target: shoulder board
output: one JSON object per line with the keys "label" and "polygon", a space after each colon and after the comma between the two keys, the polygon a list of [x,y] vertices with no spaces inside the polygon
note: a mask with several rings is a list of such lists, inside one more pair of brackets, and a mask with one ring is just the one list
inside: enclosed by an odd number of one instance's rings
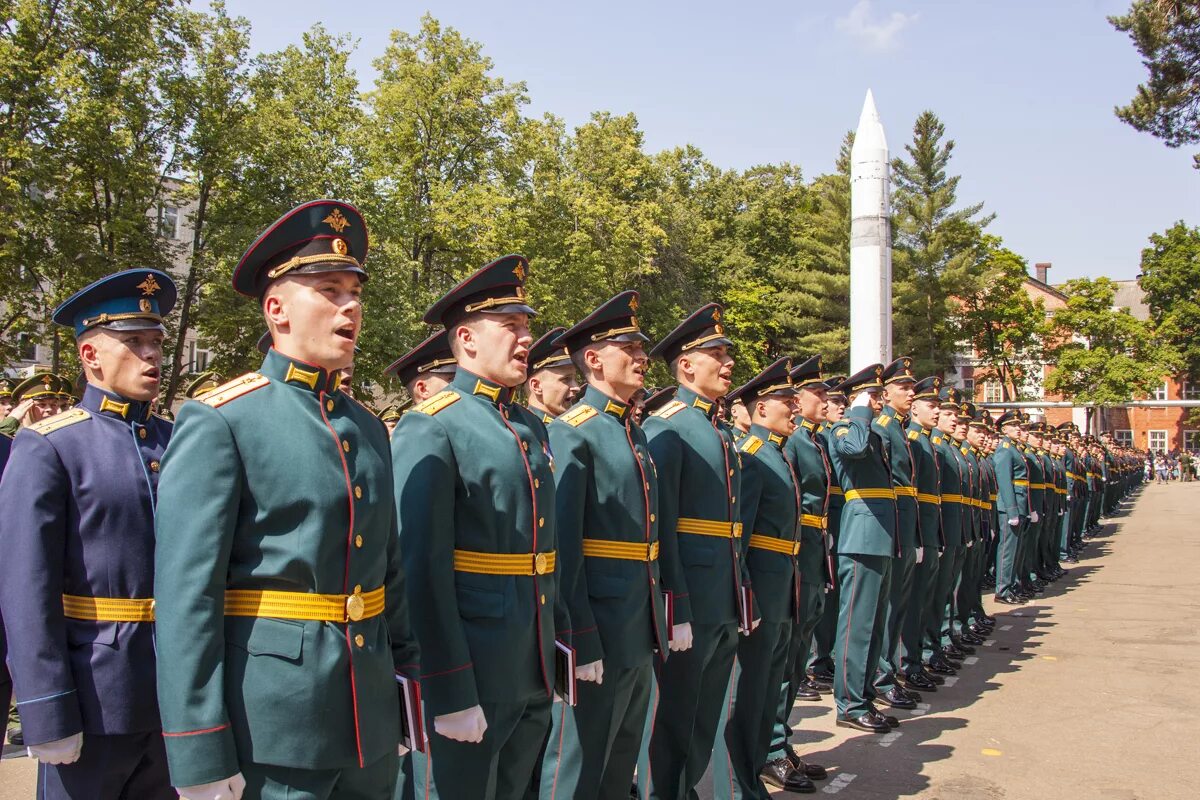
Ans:
{"label": "shoulder board", "polygon": [[763,440],[756,436],[750,435],[746,435],[740,445],[740,450],[749,454],[755,454],[763,445]]}
{"label": "shoulder board", "polygon": [[667,404],[652,415],[664,419],[672,416],[688,406],[687,404],[679,400],[675,400]]}
{"label": "shoulder board", "polygon": [[29,430],[45,436],[52,432],[83,421],[90,418],[90,413],[83,408],[74,408],[60,414],[42,420],[29,426]]}
{"label": "shoulder board", "polygon": [[932,435],[931,437],[931,441],[935,444],[939,444],[942,442],[942,438],[940,436]]}
{"label": "shoulder board", "polygon": [[836,428],[835,436],[842,436],[849,435],[850,429],[845,426],[841,426]]}
{"label": "shoulder board", "polygon": [[875,421],[880,427],[886,427],[890,423],[891,417],[885,414],[880,414]]}
{"label": "shoulder board", "polygon": [[243,375],[218,387],[198,398],[200,402],[215,408],[220,407],[233,400],[269,384],[270,379],[257,373],[252,372]]}
{"label": "shoulder board", "polygon": [[571,409],[561,416],[563,422],[573,427],[577,427],[592,418],[597,416],[599,413],[594,407],[584,404]]}
{"label": "shoulder board", "polygon": [[443,390],[414,407],[411,411],[432,416],[436,414],[458,401],[462,397],[458,392],[451,390]]}
{"label": "shoulder board", "polygon": [[917,440],[920,435],[918,431],[909,431],[907,434],[907,438],[910,440]]}

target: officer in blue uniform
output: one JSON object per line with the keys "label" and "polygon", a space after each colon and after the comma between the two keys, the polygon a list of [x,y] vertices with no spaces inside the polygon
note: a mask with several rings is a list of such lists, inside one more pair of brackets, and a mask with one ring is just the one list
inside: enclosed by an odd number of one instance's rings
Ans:
{"label": "officer in blue uniform", "polygon": [[159,466],[173,426],[150,413],[161,376],[163,317],[174,305],[177,290],[169,276],[156,270],[140,269],[110,275],[75,294],[54,311],[54,322],[73,328],[88,383],[80,406],[42,420],[17,434],[0,489],[0,506],[7,510],[0,524],[0,605],[5,619],[16,699],[29,752],[39,760],[38,798],[172,798],[156,699],[153,584],[154,526]]}

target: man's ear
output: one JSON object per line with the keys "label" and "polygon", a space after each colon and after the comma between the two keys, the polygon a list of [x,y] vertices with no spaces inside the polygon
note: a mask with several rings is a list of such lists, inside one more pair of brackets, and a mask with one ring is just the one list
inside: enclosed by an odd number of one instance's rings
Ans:
{"label": "man's ear", "polygon": [[93,341],[89,338],[78,343],[78,354],[82,365],[87,368],[93,370],[100,370],[100,361],[98,353],[98,349]]}
{"label": "man's ear", "polygon": [[277,329],[288,325],[288,316],[286,306],[282,297],[278,292],[268,290],[267,294],[263,297],[263,313],[269,325]]}
{"label": "man's ear", "polygon": [[540,399],[542,390],[540,377],[530,377],[527,383],[527,389],[529,397],[535,397]]}

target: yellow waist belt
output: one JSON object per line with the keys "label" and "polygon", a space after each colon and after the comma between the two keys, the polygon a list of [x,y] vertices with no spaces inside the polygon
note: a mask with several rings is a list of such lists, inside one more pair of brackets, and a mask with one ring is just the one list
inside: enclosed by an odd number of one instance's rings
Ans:
{"label": "yellow waist belt", "polygon": [[987,502],[981,501],[980,507],[985,510],[992,510],[992,502]]}
{"label": "yellow waist belt", "polygon": [[918,492],[917,497],[919,502],[935,504],[940,505],[942,499],[940,495],[936,494]]}
{"label": "yellow waist belt", "polygon": [[881,488],[873,489],[872,488],[857,490],[846,490],[845,497],[847,501],[855,500],[878,499],[895,499],[896,494],[894,490],[890,488]]}
{"label": "yellow waist belt", "polygon": [[762,549],[793,556],[799,553],[801,545],[800,541],[793,541],[785,540],[762,534],[752,533],[748,544],[752,548]]}
{"label": "yellow waist belt", "polygon": [[941,502],[945,503],[949,502],[963,504],[965,501],[963,496],[959,494],[941,494]]}
{"label": "yellow waist belt", "polygon": [[453,557],[454,571],[481,574],[515,576],[532,576],[552,573],[556,566],[556,552],[504,554],[470,551],[455,549]]}
{"label": "yellow waist belt", "polygon": [[844,493],[841,487],[834,487],[830,486],[829,491],[830,495],[842,496]]}
{"label": "yellow waist belt", "polygon": [[678,519],[676,529],[678,533],[684,533],[725,538],[730,538],[741,535],[743,526],[740,522],[735,523],[724,521],[707,520],[695,518],[682,518]]}
{"label": "yellow waist belt", "polygon": [[155,618],[154,613],[155,602],[153,598],[141,599],[129,599],[76,596],[63,594],[64,617],[79,620],[115,622],[153,622]]}
{"label": "yellow waist belt", "polygon": [[385,590],[382,586],[364,593],[359,589],[349,595],[267,590],[229,589],[225,592],[225,616],[271,618],[345,623],[358,621],[376,616],[382,613],[385,607]]}
{"label": "yellow waist belt", "polygon": [[1016,479],[1012,482],[1015,486],[1019,486],[1030,487],[1031,485],[1029,481],[1024,479]]}
{"label": "yellow waist belt", "polygon": [[800,518],[801,524],[805,526],[814,527],[823,529],[828,527],[828,517],[809,514],[802,514]]}
{"label": "yellow waist belt", "polygon": [[902,496],[907,496],[916,498],[919,497],[919,493],[915,487],[907,486],[898,486],[894,488],[894,493],[897,497]]}
{"label": "yellow waist belt", "polygon": [[990,498],[989,496],[990,501],[994,502],[998,500],[998,494],[992,493],[994,494],[990,494]]}
{"label": "yellow waist belt", "polygon": [[660,545],[658,541],[647,543],[636,543],[584,538],[582,542],[582,551],[584,556],[647,562],[658,560]]}

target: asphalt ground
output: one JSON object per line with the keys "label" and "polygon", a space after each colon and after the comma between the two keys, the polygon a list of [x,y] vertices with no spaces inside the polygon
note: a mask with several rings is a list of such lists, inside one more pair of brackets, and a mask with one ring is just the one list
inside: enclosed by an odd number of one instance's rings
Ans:
{"label": "asphalt ground", "polygon": [[[1200,749],[1193,723],[1200,715],[1200,698],[1185,679],[1200,672],[1200,483],[1148,485],[1108,520],[1066,576],[1025,607],[987,605],[998,620],[995,634],[951,683],[926,696],[916,712],[898,712],[900,728],[882,737],[835,727],[831,701],[798,703],[793,713],[800,726],[795,741],[805,759],[828,767],[829,779],[817,782],[818,793],[875,800],[916,797],[943,800],[1071,798],[1075,800],[1169,800],[1199,796],[1189,771]],[[34,797],[35,764],[8,746],[0,763],[0,800]],[[707,780],[700,788],[704,800],[712,797]]]}

